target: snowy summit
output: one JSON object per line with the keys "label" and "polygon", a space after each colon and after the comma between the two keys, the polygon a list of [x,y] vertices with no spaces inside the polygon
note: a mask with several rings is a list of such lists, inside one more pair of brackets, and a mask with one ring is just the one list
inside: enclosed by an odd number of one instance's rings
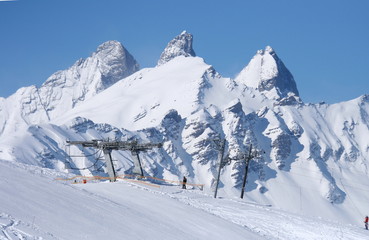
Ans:
{"label": "snowy summit", "polygon": [[239,74],[236,78],[236,82],[242,83],[248,86],[254,88],[259,90],[257,91],[264,92],[268,96],[274,99],[280,99],[288,97],[292,95],[298,97],[299,93],[297,89],[296,83],[292,75],[281,60],[270,46],[266,46],[265,50],[259,50],[249,63]]}

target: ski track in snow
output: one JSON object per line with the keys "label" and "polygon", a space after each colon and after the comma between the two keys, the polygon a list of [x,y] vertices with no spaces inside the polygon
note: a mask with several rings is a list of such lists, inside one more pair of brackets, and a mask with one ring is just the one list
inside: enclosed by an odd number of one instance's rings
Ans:
{"label": "ski track in snow", "polygon": [[35,223],[26,223],[14,218],[10,215],[5,213],[0,213],[0,240],[31,240],[54,239],[59,239],[55,237],[50,233],[44,233],[33,224]]}
{"label": "ski track in snow", "polygon": [[[350,240],[356,240],[369,239],[369,234],[364,230],[358,229],[357,226],[352,226],[311,217],[306,217],[287,212],[281,210],[273,209],[269,206],[256,203],[248,203],[240,200],[220,198],[214,199],[209,195],[198,190],[173,190],[174,187],[161,187],[161,191],[156,190],[133,183],[126,183],[133,187],[156,194],[164,195],[170,198],[206,212],[241,226],[261,236],[265,239],[272,240],[302,240],[306,239],[327,240],[331,239]],[[99,196],[99,194],[94,193],[94,195]]]}

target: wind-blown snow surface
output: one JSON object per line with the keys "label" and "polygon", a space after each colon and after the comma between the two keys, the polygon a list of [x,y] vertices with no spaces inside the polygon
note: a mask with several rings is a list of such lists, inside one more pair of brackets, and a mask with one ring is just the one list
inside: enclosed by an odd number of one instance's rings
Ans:
{"label": "wind-blown snow surface", "polygon": [[[141,142],[163,142],[163,148],[141,153],[145,175],[179,181],[185,174],[192,183],[205,184],[205,191],[210,192],[214,190],[219,163],[217,146],[213,139],[226,139],[225,163],[221,171],[219,197],[239,197],[246,164],[239,156],[243,153],[248,153],[250,144],[262,154],[250,161],[245,200],[272,206],[276,208],[308,216],[316,216],[361,226],[363,217],[369,213],[369,177],[368,172],[369,150],[369,96],[365,95],[353,100],[332,105],[303,103],[299,96],[293,76],[270,47],[258,52],[236,79],[224,78],[201,58],[186,54],[182,37],[173,40],[169,46],[171,59],[154,68],[148,68],[138,71],[100,92],[94,92],[94,87],[87,88],[94,93],[64,110],[64,103],[71,103],[70,99],[64,102],[58,98],[56,102],[50,100],[51,108],[35,107],[40,101],[25,94],[22,89],[8,99],[0,99],[0,158],[57,170],[61,172],[88,175],[101,175],[106,176],[104,162],[95,160],[101,155],[96,150],[73,146],[68,148],[65,140],[87,140],[98,139],[137,140]],[[118,174],[132,173],[133,163],[129,152],[112,151]],[[55,85],[49,93],[62,93],[66,96],[74,96],[74,89]],[[53,94],[45,94],[43,99],[52,99]],[[69,157],[82,154],[85,158]],[[97,75],[100,70],[92,72]],[[16,103],[20,98],[21,104]]]}
{"label": "wind-blown snow surface", "polygon": [[182,190],[177,186],[149,186],[145,184],[122,181],[113,183],[66,184],[53,179],[61,173],[28,165],[16,164],[0,160],[0,194],[7,197],[1,201],[0,216],[0,239],[162,239],[289,239],[365,239],[367,235],[365,230],[357,227],[289,213],[260,205],[232,199],[214,199],[210,196],[198,190]]}

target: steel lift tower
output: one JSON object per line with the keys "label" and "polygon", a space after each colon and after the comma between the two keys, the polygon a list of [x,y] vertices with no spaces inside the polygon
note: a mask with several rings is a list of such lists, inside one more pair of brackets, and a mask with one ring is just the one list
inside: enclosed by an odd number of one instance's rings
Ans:
{"label": "steel lift tower", "polygon": [[110,182],[115,182],[117,177],[114,167],[113,162],[111,155],[112,150],[121,150],[130,151],[132,155],[134,162],[134,172],[144,177],[143,173],[141,161],[139,155],[139,151],[145,151],[150,150],[153,148],[158,148],[162,147],[162,143],[145,143],[141,144],[136,141],[114,141],[94,140],[91,141],[67,141],[68,144],[75,145],[80,145],[83,147],[89,147],[98,149],[103,151],[110,180]]}

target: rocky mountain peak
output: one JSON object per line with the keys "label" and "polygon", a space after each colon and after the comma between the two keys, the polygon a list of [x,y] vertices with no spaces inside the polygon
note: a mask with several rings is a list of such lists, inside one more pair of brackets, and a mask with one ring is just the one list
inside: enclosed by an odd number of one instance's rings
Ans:
{"label": "rocky mountain peak", "polygon": [[263,50],[259,50],[253,58],[249,63],[240,73],[236,78],[236,81],[250,87],[257,89],[261,92],[265,93],[267,97],[277,100],[292,96],[298,97],[299,93],[297,89],[296,83],[292,75],[278,56],[272,47],[268,46]]}
{"label": "rocky mountain peak", "polygon": [[120,51],[122,51],[123,47],[121,43],[115,40],[109,40],[111,41],[107,41],[98,46],[96,51],[95,54],[100,53],[104,53],[105,51],[105,54],[115,50]]}
{"label": "rocky mountain peak", "polygon": [[159,60],[158,61],[157,66],[158,66],[162,65],[178,56],[183,56],[187,57],[192,56],[196,56],[196,55],[192,47],[193,37],[194,36],[186,31],[183,31],[180,35],[176,36],[173,40],[170,41],[162,53]]}
{"label": "rocky mountain peak", "polygon": [[100,71],[102,75],[102,83],[106,88],[113,84],[117,81],[130,75],[135,72],[139,70],[139,65],[132,55],[128,52],[120,42],[116,41],[107,41],[99,46],[96,51],[92,56],[94,58],[98,58],[100,65]]}
{"label": "rocky mountain peak", "polygon": [[[95,52],[89,57],[85,59],[78,59],[70,68],[56,72],[48,78],[40,88],[36,89],[34,94],[30,96],[25,95],[21,98],[32,99],[28,101],[30,105],[35,106],[31,112],[26,114],[28,119],[27,124],[32,123],[41,119],[40,115],[47,117],[42,117],[43,121],[48,121],[60,115],[111,86],[118,81],[126,77],[139,70],[139,65],[129,52],[118,41],[107,41],[99,46]],[[20,112],[24,111],[25,106],[19,106]]]}

